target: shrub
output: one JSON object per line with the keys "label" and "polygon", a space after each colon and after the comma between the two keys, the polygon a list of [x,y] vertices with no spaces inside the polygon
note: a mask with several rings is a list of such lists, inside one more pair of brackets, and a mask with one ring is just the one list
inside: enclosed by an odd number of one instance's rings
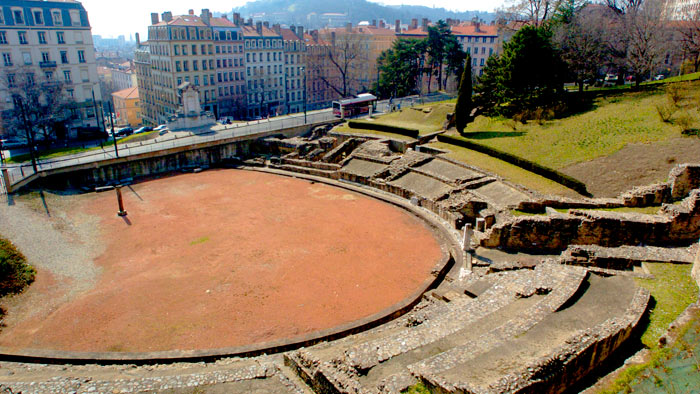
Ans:
{"label": "shrub", "polygon": [[26,263],[26,259],[22,253],[18,251],[14,245],[6,239],[0,238],[0,297],[10,294],[17,294],[24,290],[24,288],[31,284],[34,280],[36,273],[35,269]]}
{"label": "shrub", "polygon": [[688,94],[686,85],[682,83],[668,83],[665,88],[666,92],[666,95],[669,101],[669,103],[676,107],[679,107]]}
{"label": "shrub", "polygon": [[378,123],[370,122],[365,122],[352,120],[348,122],[348,126],[351,128],[371,130],[379,131],[403,135],[413,138],[417,138],[419,134],[419,129],[412,129]]}
{"label": "shrub", "polygon": [[666,103],[664,104],[657,104],[656,106],[657,112],[661,120],[666,123],[669,123],[672,117],[679,108],[671,103]]}
{"label": "shrub", "polygon": [[676,118],[674,122],[680,129],[682,133],[687,134],[691,134],[687,132],[693,129],[692,128],[694,121],[693,117],[687,112],[683,112],[681,115]]}
{"label": "shrub", "polygon": [[495,157],[504,161],[522,168],[561,184],[585,196],[591,196],[587,190],[585,184],[580,181],[553,169],[541,165],[508,153],[460,137],[444,135],[437,135],[438,141],[454,145],[460,146]]}

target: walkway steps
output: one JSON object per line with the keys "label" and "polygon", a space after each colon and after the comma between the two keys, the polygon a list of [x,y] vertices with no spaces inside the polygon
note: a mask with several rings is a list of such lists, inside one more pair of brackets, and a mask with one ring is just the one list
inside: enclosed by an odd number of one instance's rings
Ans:
{"label": "walkway steps", "polygon": [[[517,392],[532,383],[532,375],[537,371],[547,371],[553,376],[551,364],[566,354],[567,345],[581,343],[581,331],[592,337],[605,324],[611,325],[618,317],[627,315],[630,305],[642,305],[646,308],[645,291],[637,289],[632,279],[624,277],[614,277],[604,278],[592,275],[586,283],[587,287],[579,299],[556,312],[548,314],[538,322],[517,327],[510,325],[501,328],[462,348],[455,348],[436,358],[413,365],[408,368],[429,386],[441,392],[478,393]],[[497,340],[498,345],[485,348],[482,344]],[[547,392],[551,387],[540,386],[541,392]],[[616,325],[611,331],[615,335],[619,330]],[[613,350],[618,346],[612,346],[605,351]],[[582,377],[586,371],[577,373]]]}
{"label": "walkway steps", "polygon": [[[498,274],[499,280],[475,299],[459,297],[446,305],[447,311],[413,326],[398,327],[370,337],[359,335],[351,342],[318,348],[314,347],[289,354],[286,358],[287,363],[293,366],[318,392],[356,393],[399,392],[416,382],[408,366],[450,353],[450,349],[460,349],[496,329],[505,322],[505,326],[516,325],[521,316],[540,310],[543,316],[556,310],[575,294],[587,274],[585,270],[553,264],[542,264],[535,270],[525,270]],[[404,317],[410,322],[413,312]]]}

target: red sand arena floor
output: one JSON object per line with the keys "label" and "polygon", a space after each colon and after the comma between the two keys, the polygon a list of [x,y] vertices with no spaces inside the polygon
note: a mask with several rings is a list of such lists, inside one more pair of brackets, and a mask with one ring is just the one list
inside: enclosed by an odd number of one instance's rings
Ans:
{"label": "red sand arena floor", "polygon": [[[384,310],[416,291],[442,256],[441,247],[423,221],[392,205],[338,188],[296,179],[249,171],[221,170],[166,178],[137,184],[123,191],[129,224],[117,216],[113,191],[80,199],[73,210],[99,216],[99,234],[96,241],[104,243],[106,250],[94,263],[103,270],[94,287],[55,307],[37,311],[31,317],[2,329],[0,346],[17,349],[32,348],[80,351],[142,351],[221,348],[295,337],[351,322]],[[40,272],[34,289],[51,298],[56,287],[50,272]]]}

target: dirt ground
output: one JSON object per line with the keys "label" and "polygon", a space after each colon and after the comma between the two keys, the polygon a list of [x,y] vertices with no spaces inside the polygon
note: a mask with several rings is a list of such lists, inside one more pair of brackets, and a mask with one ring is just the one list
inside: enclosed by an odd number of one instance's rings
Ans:
{"label": "dirt ground", "polygon": [[[423,222],[403,210],[371,198],[329,186],[296,179],[248,171],[214,170],[198,174],[180,175],[142,183],[123,189],[128,216],[124,219],[117,217],[115,192],[59,197],[61,204],[48,204],[53,218],[62,218],[61,232],[78,233],[82,223],[97,222],[93,239],[74,241],[99,243],[101,252],[94,262],[98,275],[89,288],[74,293],[80,281],[40,268],[36,282],[27,292],[12,301],[0,335],[0,346],[14,349],[31,348],[84,351],[143,351],[217,348],[250,344],[299,336],[360,319],[387,308],[416,291],[442,256],[441,246]],[[65,248],[71,245],[45,245],[49,248]]]}
{"label": "dirt ground", "polygon": [[672,139],[656,143],[644,144],[630,144],[612,155],[577,164],[565,168],[561,171],[585,183],[589,192],[596,197],[614,197],[636,186],[642,186],[665,181],[668,177],[669,172],[675,165],[685,163],[700,163],[700,138],[694,137]]}

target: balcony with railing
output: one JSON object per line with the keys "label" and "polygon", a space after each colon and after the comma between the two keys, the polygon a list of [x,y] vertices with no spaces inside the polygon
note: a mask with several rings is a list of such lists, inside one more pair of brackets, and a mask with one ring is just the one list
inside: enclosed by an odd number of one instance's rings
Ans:
{"label": "balcony with railing", "polygon": [[56,61],[41,61],[39,64],[40,68],[45,69],[54,69],[58,66],[57,65]]}

